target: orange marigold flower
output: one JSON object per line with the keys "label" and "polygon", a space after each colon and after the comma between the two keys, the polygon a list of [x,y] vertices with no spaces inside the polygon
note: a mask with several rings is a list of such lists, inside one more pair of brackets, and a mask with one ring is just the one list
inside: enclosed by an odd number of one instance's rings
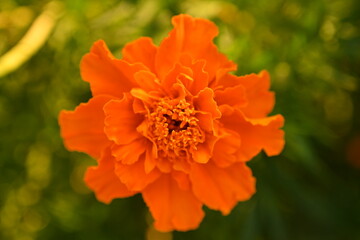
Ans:
{"label": "orange marigold flower", "polygon": [[284,132],[280,129],[285,121],[281,115],[267,117],[274,105],[274,94],[269,91],[270,83],[269,74],[265,71],[240,77],[228,74],[238,66],[218,51],[212,40],[218,33],[217,27],[210,21],[185,15],[179,15],[172,18],[174,28],[159,46],[155,46],[150,38],[142,37],[126,45],[122,51],[123,59],[117,59],[112,55],[103,41],[96,41],[91,50],[81,61],[81,77],[90,84],[93,97],[86,103],[81,104],[73,111],[61,111],[59,120],[66,149],[84,152],[98,160],[98,166],[89,167],[85,175],[85,182],[95,193],[98,200],[109,204],[113,199],[126,197],[141,193],[155,221],[155,227],[161,231],[181,230],[185,231],[197,228],[204,216],[203,205],[227,215],[238,201],[248,200],[255,192],[255,180],[246,163],[263,149],[268,156],[277,155],[282,151],[284,144]]}

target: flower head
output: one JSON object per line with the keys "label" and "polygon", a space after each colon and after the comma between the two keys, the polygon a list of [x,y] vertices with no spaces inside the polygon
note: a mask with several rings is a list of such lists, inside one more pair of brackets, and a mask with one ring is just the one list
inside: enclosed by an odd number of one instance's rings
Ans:
{"label": "flower head", "polygon": [[90,84],[93,97],[86,103],[81,104],[73,111],[61,111],[59,119],[62,135],[66,147],[70,150],[82,151],[97,159],[97,166],[89,167],[85,175],[85,182],[95,193],[98,200],[107,203],[111,202],[113,198],[122,198],[141,193],[155,221],[155,227],[161,231],[179,230],[184,231],[197,228],[204,216],[202,206],[205,205],[212,209],[218,210],[227,215],[238,202],[249,199],[255,192],[255,180],[245,163],[263,150],[270,156],[280,154],[284,144],[284,133],[280,129],[285,121],[281,115],[267,117],[274,105],[274,94],[269,91],[270,81],[267,71],[238,77],[228,73],[236,69],[236,65],[219,52],[212,39],[219,33],[216,26],[210,21],[185,15],[179,15],[172,18],[174,28],[157,48],[150,38],[142,37],[126,45],[122,51],[123,59],[115,59],[102,40],[95,42],[90,52],[82,58],[81,71],[82,78]]}

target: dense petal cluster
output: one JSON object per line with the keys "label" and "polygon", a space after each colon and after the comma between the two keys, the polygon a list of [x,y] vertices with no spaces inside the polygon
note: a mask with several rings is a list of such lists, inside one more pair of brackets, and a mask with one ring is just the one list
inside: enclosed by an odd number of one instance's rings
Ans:
{"label": "dense petal cluster", "polygon": [[267,117],[274,105],[274,94],[269,91],[270,83],[269,74],[265,71],[240,77],[229,74],[238,67],[218,51],[212,40],[218,33],[217,27],[210,21],[185,15],[179,15],[172,18],[174,28],[157,48],[150,38],[142,37],[126,45],[122,51],[123,59],[116,59],[110,52],[103,41],[95,42],[90,52],[83,57],[81,64],[81,77],[90,84],[93,97],[86,103],[81,104],[73,111],[61,111],[59,119],[62,135],[66,147],[70,150],[82,151],[97,159],[97,166],[89,167],[85,175],[85,182],[95,193],[98,200],[109,204],[112,199],[126,197],[141,193],[155,221],[155,227],[161,231],[179,230],[184,231],[197,228],[204,216],[202,206],[205,205],[212,209],[218,210],[227,215],[238,202],[249,199],[255,193],[255,180],[246,163],[262,150],[269,156],[280,154],[284,145],[284,132],[280,129],[285,121],[281,115]]}

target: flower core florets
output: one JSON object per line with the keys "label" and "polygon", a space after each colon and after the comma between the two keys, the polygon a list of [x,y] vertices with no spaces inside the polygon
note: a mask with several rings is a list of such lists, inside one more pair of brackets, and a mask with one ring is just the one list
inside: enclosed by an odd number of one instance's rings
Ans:
{"label": "flower core florets", "polygon": [[154,103],[147,116],[149,123],[149,127],[152,139],[157,145],[159,156],[171,158],[188,157],[190,150],[196,150],[198,143],[204,142],[204,134],[198,125],[198,120],[195,116],[196,110],[184,99],[180,100],[176,99],[162,98],[158,102]]}

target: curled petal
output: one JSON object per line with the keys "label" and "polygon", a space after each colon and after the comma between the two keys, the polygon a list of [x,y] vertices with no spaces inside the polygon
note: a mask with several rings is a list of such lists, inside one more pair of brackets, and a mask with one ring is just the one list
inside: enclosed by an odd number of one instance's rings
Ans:
{"label": "curled petal", "polygon": [[137,72],[134,76],[135,80],[139,87],[140,85],[142,89],[148,91],[157,90],[157,91],[161,90],[161,87],[159,82],[155,75],[152,73],[151,72],[142,70],[142,71]]}
{"label": "curled petal", "polygon": [[140,88],[133,88],[130,92],[131,95],[136,98],[140,100],[144,103],[150,104],[154,102],[154,100],[159,99],[159,96],[152,94],[155,92],[147,92],[144,90]]}
{"label": "curled petal", "polygon": [[181,55],[180,61],[182,65],[187,67],[191,69],[192,71],[192,77],[193,81],[192,81],[190,86],[187,88],[191,93],[194,96],[198,94],[198,92],[208,86],[209,80],[209,75],[204,69],[206,64],[206,60],[198,60],[192,59],[190,55],[188,53]]}
{"label": "curled petal", "polygon": [[135,163],[144,152],[145,152],[148,145],[149,140],[145,138],[138,138],[133,141],[129,143],[124,145],[120,145],[114,144],[111,149],[112,153],[113,156],[119,161],[123,164],[129,165]]}
{"label": "curled petal", "polygon": [[217,104],[214,99],[214,94],[213,90],[209,88],[205,88],[199,92],[198,96],[195,97],[194,100],[193,99],[195,109],[203,112],[207,112],[211,114],[213,118],[214,119],[219,118],[221,117],[221,113],[219,109],[218,108]]}
{"label": "curled petal", "polygon": [[171,176],[172,174],[173,179],[177,182],[180,189],[185,190],[190,190],[191,184],[188,174],[183,172],[184,171],[172,171]]}
{"label": "curled petal", "polygon": [[220,105],[225,104],[236,107],[245,107],[247,104],[246,93],[244,88],[241,84],[236,86],[227,88],[223,90],[219,90],[215,91],[215,100],[219,106]]}
{"label": "curled petal", "polygon": [[160,231],[173,231],[171,230],[186,231],[196,229],[199,225],[204,216],[204,212],[202,210],[202,203],[195,197],[191,191],[181,189],[178,185],[176,181],[172,178],[170,174],[163,174],[161,177],[147,187],[142,193],[144,200],[148,206],[155,220],[154,227]]}
{"label": "curled petal", "polygon": [[139,62],[143,64],[147,67],[153,72],[154,72],[154,67],[155,57],[157,50],[157,46],[154,45],[151,38],[147,37],[142,37],[138,39],[125,45],[122,51],[123,59],[124,60],[130,63],[135,63]]}
{"label": "curled petal", "polygon": [[86,172],[84,179],[89,188],[93,190],[96,194],[96,198],[100,201],[108,204],[115,198],[122,198],[131,196],[135,194],[136,192],[128,190],[128,189],[119,179],[114,172],[114,164],[115,160],[111,154],[110,150],[106,149],[101,157],[99,161],[98,166],[94,167],[89,167]]}
{"label": "curled petal", "polygon": [[252,175],[251,170],[243,163],[236,163],[226,168],[220,168],[210,162],[206,164],[193,164],[190,176],[194,193],[200,201],[201,201],[210,208],[221,211],[224,215],[228,214],[238,201],[248,200],[255,192],[255,180]]}
{"label": "curled petal", "polygon": [[155,68],[160,79],[163,79],[179,60],[183,52],[190,54],[193,59],[202,59],[206,61],[205,71],[209,73],[209,79],[213,79],[216,75],[218,71],[225,68],[229,71],[236,69],[236,65],[227,59],[225,55],[219,53],[212,41],[213,39],[218,33],[217,27],[211,22],[207,20],[198,18],[194,18],[188,15],[182,14],[172,18],[172,22],[175,28],[170,32],[168,37],[163,40],[159,47],[155,62]]}
{"label": "curled petal", "polygon": [[238,152],[241,146],[241,140],[239,134],[233,131],[228,130],[223,134],[215,144],[212,159],[216,165],[223,168],[227,167],[236,162],[242,160],[238,158]]}
{"label": "curled petal", "polygon": [[205,141],[204,143],[201,143],[197,145],[197,149],[191,151],[193,159],[195,162],[203,164],[208,162],[211,157],[213,153],[214,146],[217,140],[217,137],[212,134],[206,134]]}
{"label": "curled petal", "polygon": [[[273,92],[269,91],[270,85],[270,77],[267,71],[263,71],[258,74],[251,74],[243,76],[238,77],[233,75],[227,74],[219,81],[219,85],[231,88],[227,91],[240,85],[244,88],[246,96],[246,104],[240,106],[242,111],[246,117],[253,118],[259,118],[266,117],[272,110],[274,106],[275,102],[275,97]],[[230,102],[227,104],[232,105]]]}
{"label": "curled petal", "polygon": [[160,171],[156,168],[155,168],[151,171],[148,173],[145,172],[145,156],[143,155],[138,161],[133,164],[129,165],[122,164],[121,162],[116,162],[115,165],[115,172],[116,174],[120,179],[127,187],[129,189],[133,191],[141,191],[149,184],[156,180],[160,175]]}
{"label": "curled petal", "polygon": [[142,137],[142,135],[136,131],[137,126],[143,121],[143,116],[139,114],[135,114],[133,111],[132,100],[130,96],[126,95],[120,100],[113,100],[107,103],[104,107],[105,115],[106,115],[105,122],[105,128],[104,130],[109,139],[113,141],[119,145],[123,144],[127,144],[133,141],[138,138]]}
{"label": "curled petal", "polygon": [[198,123],[202,130],[210,132],[214,131],[214,121],[212,116],[211,113],[205,112],[197,112],[195,115],[198,120],[199,120]]}
{"label": "curled petal", "polygon": [[113,99],[109,96],[103,96],[97,96],[93,98],[87,103],[82,103],[73,111],[61,111],[59,117],[59,123],[61,131],[61,135],[64,140],[64,143],[67,149],[74,151],[79,151],[84,152],[96,158],[100,157],[100,155],[103,149],[110,144],[110,142],[104,132],[104,123],[105,115],[103,109],[104,104]]}
{"label": "curled petal", "polygon": [[219,108],[223,111],[223,116],[221,120],[225,127],[238,133],[241,139],[241,144],[238,157],[241,161],[245,161],[249,160],[256,155],[263,149],[268,156],[278,155],[282,150],[285,144],[284,137],[284,131],[280,129],[284,124],[284,118],[280,115],[256,119],[247,119],[239,110],[230,109],[224,105]]}
{"label": "curled petal", "polygon": [[166,76],[161,83],[161,84],[167,92],[170,95],[174,95],[173,90],[173,85],[176,83],[181,82],[184,87],[187,88],[192,84],[193,79],[192,77],[193,73],[191,69],[191,68],[182,65],[178,63],[174,65],[174,67]]}
{"label": "curled petal", "polygon": [[141,70],[146,70],[145,66],[139,63],[131,64],[123,60],[115,59],[107,47],[104,41],[100,40],[93,44],[90,53],[86,54],[83,58],[80,65],[82,80],[89,82],[93,96],[104,94],[111,95],[117,97],[122,97],[123,93],[129,91],[132,87],[136,85],[134,78],[135,73]]}
{"label": "curled petal", "polygon": [[240,83],[244,86],[246,90],[248,103],[246,107],[242,108],[242,112],[249,118],[259,118],[264,117],[271,112],[274,106],[275,102],[275,98],[274,93],[269,91],[270,85],[270,77],[267,71],[263,71],[258,74],[253,74],[242,77],[240,77]]}

